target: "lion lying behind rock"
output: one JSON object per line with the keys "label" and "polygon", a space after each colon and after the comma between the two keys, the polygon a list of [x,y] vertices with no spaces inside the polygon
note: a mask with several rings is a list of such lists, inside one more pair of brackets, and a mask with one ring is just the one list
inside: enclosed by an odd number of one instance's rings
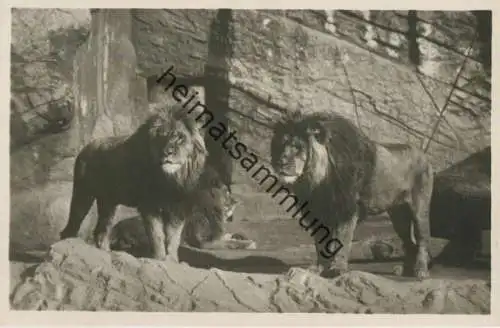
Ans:
{"label": "lion lying behind rock", "polygon": [[[208,189],[214,189],[212,172],[205,170],[207,154],[205,142],[198,122],[184,112],[184,108],[178,106],[155,113],[130,136],[112,137],[93,141],[83,148],[77,157],[74,168],[73,189],[68,223],[60,235],[61,239],[76,237],[81,224],[94,202],[97,201],[98,221],[94,231],[94,240],[97,246],[104,250],[110,250],[110,240],[116,208],[119,205],[136,208],[141,215],[148,240],[151,242],[153,257],[162,261],[168,256],[178,263],[178,248],[182,238],[186,219],[190,214],[201,214],[193,206],[202,199],[207,203],[217,198],[202,191],[205,187],[203,183],[208,181]],[[199,246],[214,246],[214,242],[218,247],[233,246],[238,243],[243,247],[254,244],[247,241],[239,241],[228,238],[213,238],[220,237],[221,221],[201,221],[200,225],[187,226],[186,235],[187,240],[199,242]],[[224,208],[216,206],[205,210],[218,215],[223,215]],[[208,232],[210,238],[203,235],[205,228],[215,226],[216,230]]]}

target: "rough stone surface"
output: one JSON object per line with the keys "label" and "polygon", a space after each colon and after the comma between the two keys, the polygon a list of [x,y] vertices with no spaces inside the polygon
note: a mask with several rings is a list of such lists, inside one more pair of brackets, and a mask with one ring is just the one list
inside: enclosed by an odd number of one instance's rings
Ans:
{"label": "rough stone surface", "polygon": [[11,308],[19,310],[75,310],[148,311],[295,312],[380,313],[465,313],[484,314],[490,312],[490,287],[486,282],[477,280],[451,281],[432,279],[421,282],[398,282],[364,272],[352,271],[332,280],[325,279],[298,268],[292,268],[284,275],[234,273],[217,269],[204,270],[191,267],[185,263],[160,262],[152,259],[136,258],[124,252],[104,252],[77,239],[69,239],[54,244],[51,248],[46,261],[38,266],[34,272],[15,288],[11,296]]}
{"label": "rough stone surface", "polygon": [[210,37],[210,27],[216,14],[216,10],[197,10],[147,9],[133,9],[132,14],[132,41],[137,51],[140,74],[144,76],[151,76],[160,74],[174,63],[178,76],[191,77],[203,76],[208,56],[208,44]]}
{"label": "rough stone surface", "polygon": [[[45,170],[53,164],[55,152],[62,153],[55,146],[51,133],[64,131],[72,121],[74,97],[72,90],[73,62],[75,54],[88,35],[91,22],[89,11],[84,9],[73,10],[53,9],[12,9],[11,77],[11,145],[13,152],[11,159],[16,165],[11,165],[11,179],[14,187],[42,181]],[[44,135],[48,135],[47,140],[23,147]],[[62,132],[58,139],[64,139],[68,133]],[[64,153],[58,156],[64,158]]]}

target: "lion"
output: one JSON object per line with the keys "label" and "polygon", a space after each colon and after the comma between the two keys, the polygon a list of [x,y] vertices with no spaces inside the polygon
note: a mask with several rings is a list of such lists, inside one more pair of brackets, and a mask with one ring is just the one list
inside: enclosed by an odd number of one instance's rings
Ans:
{"label": "lion", "polygon": [[309,226],[320,220],[343,245],[327,257],[320,244],[328,237],[320,234],[314,236],[317,256],[317,263],[309,268],[326,277],[338,276],[348,270],[348,259],[357,222],[364,219],[369,215],[376,215],[388,211],[395,231],[402,241],[405,254],[402,274],[416,277],[420,280],[429,277],[430,254],[428,248],[430,237],[429,209],[433,186],[433,169],[426,155],[419,149],[407,144],[376,143],[370,139],[348,119],[333,113],[313,113],[307,114],[295,113],[274,125],[271,143],[271,162],[280,182],[291,190],[300,199],[307,199],[310,206],[309,211],[301,210],[303,218],[312,213],[317,219]]}
{"label": "lion", "polygon": [[191,206],[183,232],[183,242],[190,246],[201,249],[256,249],[256,243],[240,233],[225,233],[224,224],[233,221],[233,214],[238,202],[231,194],[229,189],[225,184],[220,187],[216,187],[206,188],[196,193],[196,200],[198,201]]}
{"label": "lion", "polygon": [[111,137],[93,141],[84,147],[77,156],[74,167],[73,188],[68,223],[60,234],[61,239],[76,237],[82,222],[95,200],[98,208],[98,221],[93,233],[94,241],[99,248],[110,251],[110,234],[113,226],[116,207],[120,205],[136,208],[142,217],[147,236],[152,245],[153,258],[161,260],[171,259],[178,263],[178,250],[185,221],[182,215],[187,209],[181,208],[199,186],[199,181],[204,169],[207,156],[206,147],[199,123],[184,112],[181,106],[160,111],[152,115],[130,136]]}

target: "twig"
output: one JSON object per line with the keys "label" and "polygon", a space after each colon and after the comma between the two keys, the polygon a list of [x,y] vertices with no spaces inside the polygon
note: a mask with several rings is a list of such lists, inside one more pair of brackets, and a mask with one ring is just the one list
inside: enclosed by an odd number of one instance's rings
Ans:
{"label": "twig", "polygon": [[[462,72],[468,59],[468,55],[476,39],[477,35],[476,34],[466,51],[464,59],[458,71],[453,84],[451,88],[447,98],[443,106],[439,112],[439,115],[434,125],[430,136],[424,149],[424,153],[428,150],[436,132],[445,113],[449,104],[454,91],[457,85]],[[433,99],[432,97],[431,95],[431,99]]]}
{"label": "twig", "polygon": [[354,107],[354,109],[358,126],[362,131],[362,128],[359,116],[358,110],[357,101],[352,84],[349,77],[348,71],[343,60],[342,54],[337,44],[335,44],[336,52],[340,58],[340,62],[342,66],[351,95]]}
{"label": "twig", "polygon": [[[361,94],[365,96],[367,100],[370,104],[375,114],[378,114],[378,117],[404,130],[410,134],[416,137],[424,137],[422,138],[429,137],[423,133],[424,132],[419,131],[391,115],[384,112],[377,107],[376,100],[369,94],[363,91],[358,89],[354,89],[354,91]],[[447,148],[451,148],[453,147],[445,143],[438,141],[435,142]]]}

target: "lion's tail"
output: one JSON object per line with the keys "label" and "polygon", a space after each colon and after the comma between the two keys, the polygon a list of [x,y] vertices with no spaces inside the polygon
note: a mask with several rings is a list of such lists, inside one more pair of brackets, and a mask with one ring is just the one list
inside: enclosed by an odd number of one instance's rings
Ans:
{"label": "lion's tail", "polygon": [[410,226],[410,237],[413,244],[417,244],[415,234],[415,225],[412,221],[411,223]]}
{"label": "lion's tail", "polygon": [[82,153],[77,157],[74,168],[74,173],[72,195],[68,222],[65,228],[60,234],[60,238],[63,239],[72,237],[76,237],[80,228],[81,224],[88,213],[95,199],[95,197],[89,185],[89,180],[87,176],[88,172],[87,164]]}

